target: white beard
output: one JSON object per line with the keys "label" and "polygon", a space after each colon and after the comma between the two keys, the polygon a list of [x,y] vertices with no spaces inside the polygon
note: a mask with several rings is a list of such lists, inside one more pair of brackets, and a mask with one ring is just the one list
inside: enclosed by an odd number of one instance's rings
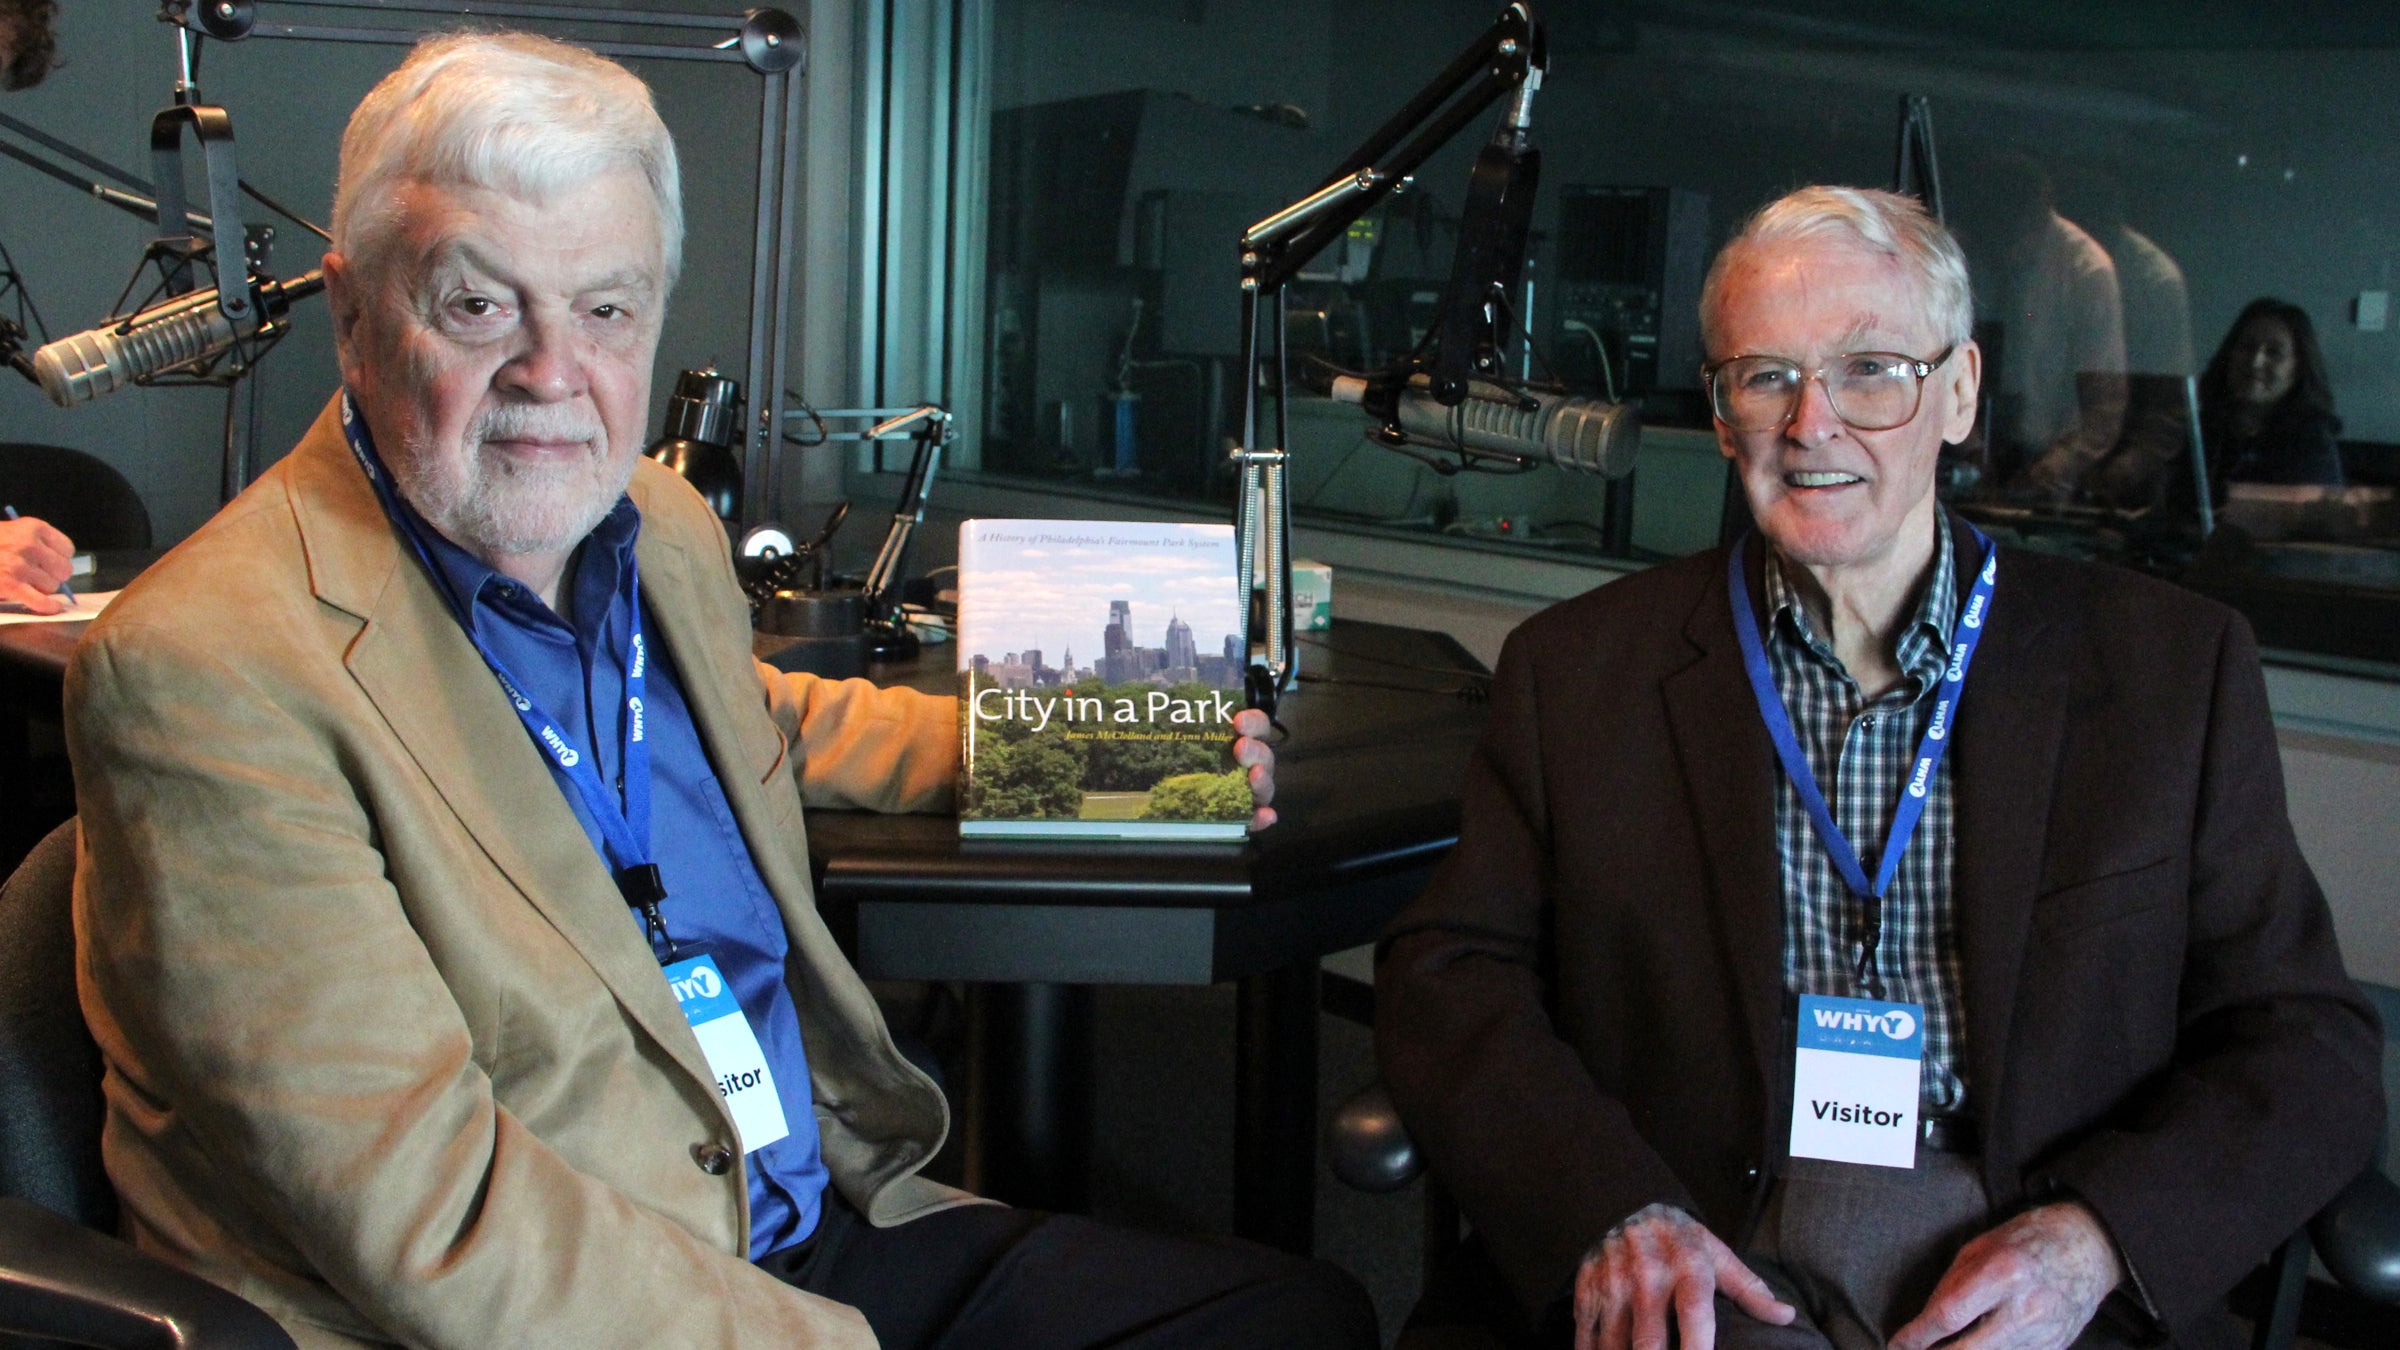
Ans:
{"label": "white beard", "polygon": [[[445,454],[431,449],[415,436],[404,438],[403,453],[389,465],[400,493],[443,535],[489,561],[493,556],[562,553],[576,546],[612,508],[631,478],[633,457],[612,455],[605,426],[595,418],[562,405],[503,404],[479,416],[468,430],[459,453]],[[485,453],[486,441],[526,438],[585,442],[585,453],[571,460],[538,466]]]}

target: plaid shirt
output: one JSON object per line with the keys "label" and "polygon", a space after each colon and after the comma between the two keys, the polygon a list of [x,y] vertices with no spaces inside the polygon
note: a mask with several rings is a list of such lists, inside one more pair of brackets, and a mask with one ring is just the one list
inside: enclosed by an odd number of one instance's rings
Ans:
{"label": "plaid shirt", "polygon": [[[1824,639],[1815,634],[1777,552],[1764,570],[1765,645],[1774,679],[1829,809],[1869,875],[1875,875],[1903,783],[1924,732],[1947,659],[1957,603],[1950,527],[1938,511],[1934,573],[1896,645],[1901,682],[1872,700],[1866,699]],[[1953,886],[1955,849],[1952,771],[1946,757],[1928,787],[1925,809],[1883,903],[1883,933],[1876,965],[1886,999],[1921,1004],[1925,1014],[1924,1103],[1933,1112],[1957,1112],[1964,1105],[1962,972]],[[1787,776],[1776,801],[1776,828],[1781,867],[1786,987],[1793,993],[1860,997],[1856,974],[1865,909],[1842,881]]]}

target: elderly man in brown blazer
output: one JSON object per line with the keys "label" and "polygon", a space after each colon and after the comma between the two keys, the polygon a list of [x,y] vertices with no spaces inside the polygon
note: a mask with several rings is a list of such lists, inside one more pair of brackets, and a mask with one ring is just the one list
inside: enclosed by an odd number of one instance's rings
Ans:
{"label": "elderly man in brown blazer", "polygon": [[1762,209],[1716,260],[1702,302],[1712,405],[1758,529],[1744,545],[1648,570],[1535,616],[1505,644],[1456,854],[1387,935],[1378,974],[1380,1063],[1404,1120],[1475,1226],[1474,1261],[1515,1296],[1481,1300],[1519,1338],[1622,1350],[1740,1346],[1990,1350],[2231,1339],[2226,1291],[2365,1165],[2381,1116],[2377,1026],[2344,972],[2323,900],[2290,832],[2256,647],[2240,616],[2161,581],[1989,543],[1934,499],[1936,456],[1972,426],[1980,372],[1965,264],[1952,237],[1908,198],[1808,187]]}
{"label": "elderly man in brown blazer", "polygon": [[[1250,1246],[1166,1238],[987,1204],[917,1176],[948,1128],[943,1095],[904,1059],[812,907],[802,805],[942,810],[957,762],[952,701],[760,667],[721,527],[693,490],[638,455],[660,320],[681,247],[674,150],[639,80],[588,52],[527,36],[452,36],[422,46],[363,102],[346,135],[327,278],[346,387],[294,452],[119,598],[78,649],[67,710],[83,823],[75,908],[82,1006],[106,1062],[104,1154],[134,1241],[261,1303],[308,1346],[632,1346],[1372,1344],[1372,1311],[1340,1272]],[[1266,797],[1263,746],[1236,745]]]}

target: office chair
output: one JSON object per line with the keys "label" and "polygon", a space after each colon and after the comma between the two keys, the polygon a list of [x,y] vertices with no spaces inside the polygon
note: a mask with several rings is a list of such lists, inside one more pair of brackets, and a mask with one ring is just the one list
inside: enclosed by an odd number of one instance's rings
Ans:
{"label": "office chair", "polygon": [[100,1163],[101,1065],[77,1004],[70,907],[76,836],[72,819],[41,840],[0,890],[0,1345],[18,1345],[18,1335],[109,1350],[293,1350],[294,1343],[264,1311],[220,1287],[137,1251],[113,1237],[118,1204]]}
{"label": "office chair", "polygon": [[153,541],[151,519],[138,493],[119,471],[86,452],[63,447],[22,443],[0,443],[0,504],[14,506],[23,515],[41,518],[67,534],[80,551],[150,549]]}
{"label": "office chair", "polygon": [[2400,1160],[2390,1141],[2400,1134],[2400,1118],[2391,1115],[2392,1103],[2400,1098],[2400,989],[2362,981],[2359,986],[2375,1005],[2384,1027],[2383,1077],[2387,1109],[2387,1136],[2373,1165],[2302,1229],[2277,1249],[2268,1264],[2268,1303],[2254,1326],[2253,1350],[2291,1350],[2297,1339],[2313,1256],[2334,1278],[2336,1286],[2371,1303],[2400,1309],[2400,1186],[2389,1172]]}

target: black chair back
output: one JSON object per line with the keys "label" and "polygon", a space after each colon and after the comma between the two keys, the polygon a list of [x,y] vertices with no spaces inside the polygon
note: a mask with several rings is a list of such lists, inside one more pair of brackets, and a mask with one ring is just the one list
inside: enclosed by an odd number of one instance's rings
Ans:
{"label": "black chair back", "polygon": [[36,845],[0,890],[0,1195],[28,1200],[104,1233],[116,1231],[117,1201],[100,1162],[101,1062],[77,1001],[71,905],[77,826],[71,818]]}
{"label": "black chair back", "polygon": [[146,507],[128,480],[110,465],[87,453],[69,448],[25,443],[0,443],[0,504],[13,506],[23,515],[41,518],[67,534],[79,550],[138,550],[152,547],[152,526]]}

